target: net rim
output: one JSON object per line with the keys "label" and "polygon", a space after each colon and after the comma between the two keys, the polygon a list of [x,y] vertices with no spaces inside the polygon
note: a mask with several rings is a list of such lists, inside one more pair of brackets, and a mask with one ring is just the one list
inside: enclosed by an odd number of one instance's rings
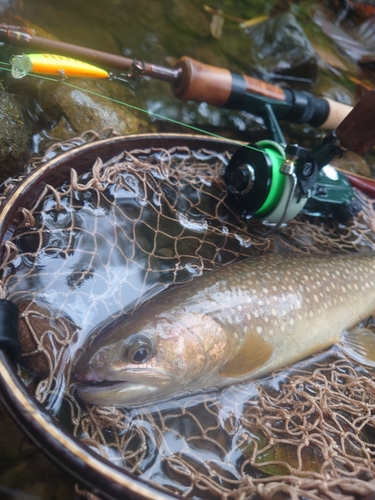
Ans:
{"label": "net rim", "polygon": [[[183,497],[171,494],[146,481],[131,474],[102,458],[88,447],[62,428],[27,390],[10,362],[6,353],[0,348],[0,397],[9,411],[25,433],[45,451],[50,458],[65,469],[90,489],[101,494],[110,499],[123,499],[125,494],[137,499],[156,500],[170,500]],[[69,174],[71,168],[76,168],[81,174],[100,154],[93,155],[92,152],[109,150],[103,159],[111,158],[126,148],[130,149],[141,148],[186,146],[215,149],[219,152],[228,151],[232,152],[246,143],[201,135],[168,133],[164,134],[137,134],[125,136],[118,136],[99,140],[75,147],[44,162],[21,180],[17,186],[11,190],[0,208],[0,247],[10,238],[17,224],[17,208],[27,206],[32,194],[34,204],[46,183],[44,177],[52,176],[57,172],[57,178],[54,183],[61,182],[64,173]],[[66,166],[72,160],[80,164]]]}
{"label": "net rim", "polygon": [[[16,205],[27,206],[30,199],[29,195],[32,194],[34,202],[38,197],[46,183],[41,183],[43,177],[57,173],[59,178],[49,180],[48,184],[55,185],[62,181],[63,173],[69,173],[70,169],[74,167],[79,176],[88,166],[91,166],[99,155],[91,154],[98,150],[103,154],[102,160],[105,161],[121,152],[125,146],[129,149],[159,147],[166,148],[180,146],[187,146],[192,147],[196,144],[202,143],[200,147],[215,147],[218,152],[226,150],[233,153],[235,148],[239,148],[247,143],[243,142],[201,135],[168,133],[162,134],[158,133],[150,134],[145,133],[107,138],[79,146],[57,156],[38,167],[27,175],[20,182],[9,194],[0,208],[0,245],[9,237],[8,225],[12,226],[17,222]],[[73,161],[73,165],[66,166],[66,163]],[[65,170],[58,171],[65,166]]]}

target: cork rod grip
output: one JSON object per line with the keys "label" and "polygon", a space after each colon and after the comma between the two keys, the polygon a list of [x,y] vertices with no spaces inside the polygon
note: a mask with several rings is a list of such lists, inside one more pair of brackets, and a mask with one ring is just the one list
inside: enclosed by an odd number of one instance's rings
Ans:
{"label": "cork rod grip", "polygon": [[351,106],[340,103],[332,100],[328,98],[323,98],[328,102],[329,106],[329,114],[326,120],[319,128],[327,129],[332,130],[336,129],[339,125],[346,117],[350,113],[353,108]]}
{"label": "cork rod grip", "polygon": [[[174,69],[178,69],[182,72],[178,83],[172,85],[172,92],[175,97],[182,100],[203,101],[216,106],[221,107],[225,106],[232,92],[232,73],[227,69],[216,67],[202,63],[188,57],[184,56],[177,63]],[[246,91],[275,99],[281,101],[285,101],[285,94],[281,88],[248,76],[243,76],[246,88]]]}

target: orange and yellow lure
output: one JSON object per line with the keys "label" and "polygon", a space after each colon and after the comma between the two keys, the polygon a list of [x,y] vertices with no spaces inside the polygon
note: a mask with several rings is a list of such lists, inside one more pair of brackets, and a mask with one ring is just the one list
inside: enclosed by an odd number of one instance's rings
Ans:
{"label": "orange and yellow lure", "polygon": [[49,54],[29,54],[27,55],[17,55],[12,57],[10,61],[12,69],[12,76],[19,79],[25,76],[29,73],[34,73],[38,74],[65,77],[98,78],[109,78],[109,72],[95,66],[69,57]]}

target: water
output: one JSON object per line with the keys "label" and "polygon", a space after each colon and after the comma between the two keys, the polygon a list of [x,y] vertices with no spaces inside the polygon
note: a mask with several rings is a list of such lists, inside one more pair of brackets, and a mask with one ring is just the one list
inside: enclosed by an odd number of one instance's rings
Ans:
{"label": "water", "polygon": [[[104,429],[100,426],[101,441],[109,459],[153,483],[162,485],[169,490],[196,499],[221,498],[235,490],[237,494],[245,492],[251,477],[256,481],[278,480],[276,476],[301,478],[314,476],[323,479],[322,474],[335,472],[339,477],[353,470],[352,463],[359,463],[373,447],[373,423],[364,410],[366,406],[374,407],[374,385],[368,372],[341,357],[337,350],[333,349],[260,381],[241,384],[217,392],[188,396],[145,408],[129,410],[113,409]],[[100,423],[103,416],[101,408],[92,407],[93,419]],[[356,383],[355,392],[347,388]]]}
{"label": "water", "polygon": [[333,471],[339,476],[347,474],[353,462],[372,468],[368,450],[374,445],[372,412],[375,407],[375,388],[371,373],[347,360],[336,349],[258,382],[237,385],[217,392],[190,395],[141,408],[129,409],[83,405],[75,397],[75,386],[71,371],[75,356],[89,336],[95,337],[102,324],[130,311],[168,285],[185,281],[212,267],[264,251],[267,241],[256,235],[255,225],[251,238],[241,227],[241,223],[226,206],[220,186],[220,174],[228,156],[203,150],[190,153],[185,149],[173,153],[171,165],[168,155],[160,151],[118,156],[103,165],[96,163],[92,171],[63,184],[56,194],[48,194],[34,211],[35,224],[16,231],[13,240],[19,252],[6,269],[8,297],[18,304],[28,328],[21,331],[25,355],[24,361],[37,375],[35,393],[39,400],[77,436],[116,464],[151,482],[194,499],[221,498],[234,490],[240,492],[249,487],[249,478],[266,482],[268,477],[290,475],[291,481],[312,473],[320,477]]}
{"label": "water", "polygon": [[[226,206],[214,172],[220,172],[228,160],[227,156],[202,150],[192,154],[186,150],[174,151],[172,157],[160,151],[148,154],[120,155],[102,165],[96,162],[91,171],[76,179],[74,175],[52,194],[47,194],[39,206],[33,209],[34,223],[29,227],[17,230],[12,240],[19,253],[8,266],[4,278],[7,284],[8,298],[15,302],[22,312],[25,324],[20,334],[30,367],[41,375],[38,392],[40,398],[54,414],[58,414],[72,361],[89,336],[93,339],[103,325],[124,314],[128,314],[142,303],[171,284],[181,283],[217,265],[236,260],[241,255],[249,255],[266,245],[263,240],[252,246],[242,229],[236,229],[242,223]],[[46,358],[41,362],[39,353]]]}
{"label": "water", "polygon": [[[73,2],[66,0],[58,3],[54,1],[33,0],[29,2],[14,2],[11,11],[6,3],[3,7],[5,16],[20,16],[10,24],[17,24],[16,20],[22,18],[27,25],[34,28],[42,35],[46,32],[62,40],[166,66],[173,66],[176,60],[184,55],[241,73],[259,77],[259,69],[253,55],[252,41],[247,31],[239,27],[239,23],[229,19],[225,20],[224,31],[221,39],[214,39],[210,32],[211,14],[205,11],[199,0],[188,0],[171,2],[142,0],[138,2],[111,0],[103,10],[102,0],[91,1],[89,10],[84,0]],[[186,123],[229,136],[254,141],[264,137],[265,132],[260,118],[247,113],[209,107],[204,103],[179,102],[173,97],[166,83],[146,79],[132,86],[140,104],[149,110]],[[83,131],[80,127],[88,121],[81,124],[71,117],[66,109],[59,110],[59,102],[49,102],[47,97],[33,88],[33,82],[20,86],[7,80],[7,86],[22,99],[27,95],[37,101],[35,107],[26,102],[29,114],[32,107],[31,125],[34,132],[34,149],[40,152],[40,133],[45,141],[49,138],[61,138],[61,126],[64,114],[72,130]],[[227,2],[223,9],[228,16],[246,19],[292,10],[308,34],[313,31],[314,37],[321,36],[324,47],[329,43],[323,33],[317,35],[317,28],[311,25],[311,5],[303,3],[291,7],[281,0],[255,1]],[[302,83],[302,88],[331,96],[336,95],[346,103],[352,103],[354,99],[353,84],[340,74],[333,78],[330,68],[321,63],[318,77],[312,86]],[[287,127],[284,133],[294,139],[301,140],[300,135],[310,141],[317,133],[312,127]],[[14,47],[3,46],[0,53],[6,63],[12,55],[23,51]],[[179,126],[162,123],[157,119],[158,130],[181,130]],[[293,76],[287,74],[287,80],[293,84]],[[112,88],[112,97],[116,97],[115,84]],[[296,74],[296,83],[301,80]],[[118,123],[113,117],[112,124]]]}
{"label": "water", "polygon": [[[125,313],[142,299],[150,296],[178,277],[181,281],[200,274],[202,270],[230,260],[252,248],[246,233],[235,232],[235,239],[226,247],[234,221],[231,214],[220,207],[220,223],[203,215],[189,201],[196,201],[195,190],[187,185],[178,206],[178,219],[171,224],[168,208],[163,209],[162,234],[155,243],[153,228],[159,224],[155,210],[159,208],[162,192],[145,199],[143,186],[135,175],[124,175],[122,188],[108,186],[100,206],[95,193],[77,192],[62,200],[62,211],[55,211],[56,200],[52,195],[47,198],[44,211],[38,215],[35,228],[18,234],[14,239],[24,256],[15,260],[10,286],[11,297],[21,305],[35,302],[39,316],[48,311],[47,325],[52,327],[47,355],[34,360],[43,378],[50,380],[40,387],[40,399],[80,437],[96,436],[112,461],[152,481],[193,498],[218,498],[234,489],[252,491],[247,475],[257,478],[289,473],[293,469],[290,484],[304,476],[301,468],[316,474],[316,463],[322,464],[321,456],[305,454],[311,448],[325,450],[326,475],[340,465],[340,445],[348,457],[342,468],[369,456],[368,469],[373,454],[372,394],[372,381],[366,372],[339,358],[317,358],[322,368],[312,378],[313,368],[302,367],[308,378],[288,389],[287,373],[268,379],[260,386],[248,384],[207,396],[203,394],[144,410],[93,409],[81,419],[70,421],[71,409],[62,397],[70,376],[58,370],[51,376],[46,359],[58,364],[68,363],[91,332],[110,317]],[[163,65],[173,64],[182,54],[242,73],[259,76],[252,66],[250,40],[235,22],[226,22],[221,40],[212,39],[209,27],[212,18],[204,12],[200,1],[122,0],[92,0],[89,5],[85,0],[16,0],[0,2],[4,20],[17,25],[17,16],[39,29],[45,30],[62,40]],[[209,108],[206,104],[178,103],[165,83],[145,80],[132,86],[143,105],[149,110],[221,133],[254,142],[264,136],[262,120],[245,113]],[[326,38],[311,21],[308,2],[258,1],[233,1],[220,5],[227,14],[246,19],[291,8],[308,33],[321,45],[330,46]],[[13,89],[22,101],[32,133],[33,151],[42,152],[47,139],[61,139],[57,132],[61,117],[53,115],[54,103],[48,108],[41,96],[27,90],[23,92]],[[356,89],[346,76],[353,71],[360,77],[363,70],[353,69],[346,59],[350,73],[333,68],[321,60],[318,77],[311,87],[302,83],[303,88],[353,103]],[[283,126],[287,137],[309,147],[320,133],[311,127]],[[60,357],[56,348],[73,339],[76,347]],[[169,185],[164,187],[164,194],[173,208],[177,192]],[[16,49],[2,46],[1,59],[7,62]],[[207,227],[215,229],[202,247],[198,241]],[[302,435],[305,439],[302,455],[303,468],[297,461]],[[275,435],[275,448],[267,448],[269,434]],[[315,404],[306,399],[306,393],[319,394]],[[257,456],[249,443],[256,441],[261,451]],[[171,130],[171,126],[157,122],[157,130]],[[308,431],[298,428],[298,422],[312,424]],[[285,447],[285,439],[297,438],[291,448]],[[201,200],[206,212],[213,198]],[[55,498],[44,489],[41,500]],[[111,419],[111,425],[103,426],[104,416]],[[347,404],[348,392],[357,404]],[[189,258],[176,258],[176,252],[181,255],[188,252]],[[298,416],[288,413],[294,404]],[[198,159],[211,161],[205,152]],[[336,383],[337,373],[342,376],[341,385]],[[203,185],[211,184],[203,175]],[[371,84],[374,77],[366,72]],[[72,135],[79,133],[73,126]]]}

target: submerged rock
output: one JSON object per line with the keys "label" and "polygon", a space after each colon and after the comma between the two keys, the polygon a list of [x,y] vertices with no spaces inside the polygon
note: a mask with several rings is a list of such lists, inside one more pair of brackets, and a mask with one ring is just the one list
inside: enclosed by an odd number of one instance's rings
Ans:
{"label": "submerged rock", "polygon": [[348,150],[341,158],[334,158],[331,162],[331,164],[345,170],[359,174],[363,176],[371,177],[371,168],[363,157],[356,154]]}
{"label": "submerged rock", "polygon": [[21,107],[14,97],[12,97],[0,84],[0,183],[9,177],[16,176],[23,171],[25,162],[28,155],[28,135]]}
{"label": "submerged rock", "polygon": [[310,42],[293,14],[289,13],[285,13],[269,19],[246,30],[251,39],[250,50],[254,61],[259,72],[263,74],[265,70],[273,73],[284,74],[291,74],[308,78],[315,79],[317,75],[317,58],[314,50]]}
{"label": "submerged rock", "polygon": [[79,80],[71,82],[79,88],[62,85],[51,82],[40,82],[40,89],[38,97],[38,102],[44,111],[56,124],[51,131],[51,135],[56,138],[63,139],[71,137],[72,130],[74,135],[89,129],[99,130],[109,126],[115,128],[120,134],[127,134],[150,131],[151,127],[147,115],[126,106],[127,103],[132,106],[143,107],[129,86],[116,82]]}
{"label": "submerged rock", "polygon": [[15,423],[2,404],[0,404],[0,418],[2,431],[0,435],[0,499],[38,500],[69,500],[74,498],[74,480],[67,473],[51,463],[41,450],[30,441]]}
{"label": "submerged rock", "polygon": [[57,140],[65,140],[82,133],[87,130],[100,130],[107,127],[112,127],[121,134],[128,134],[151,131],[152,125],[147,114],[134,108],[143,108],[129,85],[113,81],[103,81],[76,79],[68,79],[68,86],[62,82],[51,81],[27,77],[20,81],[9,81],[10,88],[21,95],[33,96],[41,110],[41,121],[45,128],[47,137]]}

